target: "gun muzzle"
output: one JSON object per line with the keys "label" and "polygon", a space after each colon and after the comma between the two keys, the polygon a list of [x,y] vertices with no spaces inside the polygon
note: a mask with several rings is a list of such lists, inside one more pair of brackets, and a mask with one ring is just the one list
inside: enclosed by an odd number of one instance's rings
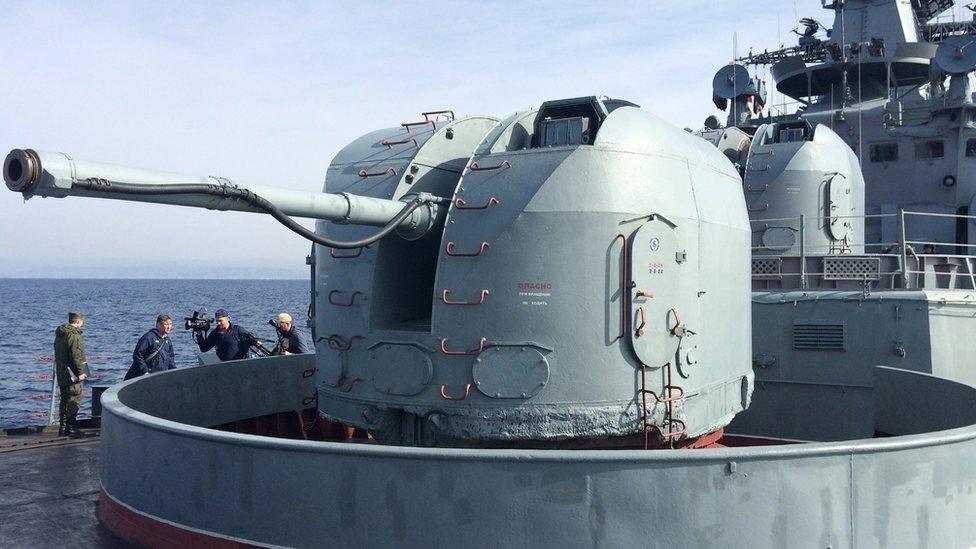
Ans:
{"label": "gun muzzle", "polygon": [[11,191],[22,192],[29,190],[36,180],[38,176],[40,163],[36,154],[32,150],[14,149],[6,156],[3,167],[3,177],[6,185]]}

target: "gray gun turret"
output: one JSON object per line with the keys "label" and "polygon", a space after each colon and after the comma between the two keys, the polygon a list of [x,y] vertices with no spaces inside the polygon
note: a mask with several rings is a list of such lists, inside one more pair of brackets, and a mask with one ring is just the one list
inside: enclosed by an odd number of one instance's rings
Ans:
{"label": "gray gun turret", "polygon": [[[438,122],[438,115],[365,134],[339,151],[326,173],[324,193],[304,192],[74,160],[65,155],[14,150],[3,168],[8,187],[27,196],[87,196],[269,213],[316,244],[312,290],[318,412],[325,418],[368,430],[378,442],[411,445],[644,446],[685,444],[721,429],[750,404],[752,388],[749,309],[749,224],[739,174],[716,149],[625,101],[585,97],[547,102],[501,121],[483,116]],[[289,219],[294,215],[318,219],[314,234]]]}

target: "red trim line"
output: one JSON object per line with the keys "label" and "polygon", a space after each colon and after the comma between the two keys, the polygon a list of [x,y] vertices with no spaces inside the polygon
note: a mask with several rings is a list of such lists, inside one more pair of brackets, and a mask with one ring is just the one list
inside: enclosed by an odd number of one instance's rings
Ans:
{"label": "red trim line", "polygon": [[209,548],[232,549],[257,548],[261,546],[222,537],[199,531],[186,529],[133,510],[113,498],[102,488],[100,492],[98,511],[99,521],[107,528],[126,542],[140,546],[158,548]]}

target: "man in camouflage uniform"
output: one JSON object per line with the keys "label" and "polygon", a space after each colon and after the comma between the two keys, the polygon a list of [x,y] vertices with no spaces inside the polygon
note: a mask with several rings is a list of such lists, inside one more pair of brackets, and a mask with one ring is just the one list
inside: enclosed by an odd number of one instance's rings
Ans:
{"label": "man in camouflage uniform", "polygon": [[77,428],[76,419],[80,407],[83,388],[83,383],[87,378],[87,367],[81,329],[84,323],[84,316],[79,312],[71,312],[68,316],[68,323],[60,326],[56,329],[56,335],[54,345],[57,382],[60,390],[60,422],[59,435],[77,437],[85,435]]}

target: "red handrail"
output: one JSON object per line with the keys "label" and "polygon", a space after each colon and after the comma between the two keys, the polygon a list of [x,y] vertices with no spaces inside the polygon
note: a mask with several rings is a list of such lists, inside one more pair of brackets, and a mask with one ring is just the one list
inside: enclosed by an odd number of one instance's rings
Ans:
{"label": "red handrail", "polygon": [[487,341],[486,337],[482,337],[479,342],[479,346],[477,348],[465,351],[450,351],[446,349],[447,338],[440,338],[440,349],[443,354],[452,356],[475,355],[480,354],[483,350]]}
{"label": "red handrail", "polygon": [[487,201],[485,205],[481,206],[467,206],[465,201],[460,198],[456,198],[454,202],[455,208],[461,210],[480,210],[487,209],[493,205],[501,203],[496,197],[490,196]]}
{"label": "red handrail", "polygon": [[400,125],[405,128],[409,132],[411,126],[418,126],[431,125],[436,131],[436,123],[432,120],[426,119],[423,121],[409,122],[405,122]]}
{"label": "red handrail", "polygon": [[337,379],[334,385],[340,392],[347,393],[351,392],[354,386],[357,382],[361,381],[361,378],[351,378],[351,380],[345,389],[341,388],[343,381],[350,378],[345,374],[341,374]]}
{"label": "red handrail", "polygon": [[343,293],[343,290],[336,289],[331,291],[328,295],[328,302],[332,305],[342,307],[351,307],[355,300],[356,296],[361,295],[365,295],[360,291],[356,291],[352,292],[351,297],[348,302],[338,302],[333,300],[333,295],[339,293]]}
{"label": "red handrail", "polygon": [[502,168],[511,168],[512,164],[507,160],[503,160],[498,164],[494,166],[490,166],[482,167],[478,162],[474,162],[468,167],[472,171],[485,171],[494,170]]}
{"label": "red handrail", "polygon": [[463,395],[459,397],[453,397],[446,394],[447,385],[443,383],[440,387],[440,394],[443,399],[448,400],[456,401],[463,400],[468,397],[471,391],[472,385],[471,383],[466,383]]}
{"label": "red handrail", "polygon": [[408,134],[404,139],[392,141],[388,139],[383,140],[380,144],[392,148],[393,145],[397,145],[404,144],[411,142],[416,146],[420,147],[415,137]]}
{"label": "red handrail", "polygon": [[481,290],[480,297],[477,301],[450,301],[448,298],[449,290],[445,289],[442,292],[441,298],[444,303],[448,305],[465,306],[481,305],[489,294],[489,290],[485,289]]}
{"label": "red handrail", "polygon": [[610,246],[618,239],[622,240],[621,261],[620,298],[621,305],[620,324],[620,330],[619,335],[613,340],[616,341],[624,338],[626,334],[627,318],[627,306],[629,289],[627,283],[628,266],[627,263],[628,256],[627,243],[627,237],[622,233],[615,236]]}
{"label": "red handrail", "polygon": [[480,246],[477,252],[469,253],[458,253],[454,252],[455,244],[452,240],[446,243],[445,252],[448,256],[457,257],[475,257],[480,255],[491,246],[489,243],[484,241],[480,243]]}
{"label": "red handrail", "polygon": [[671,308],[668,313],[673,313],[675,320],[675,324],[670,328],[670,332],[674,335],[678,335],[678,333],[681,328],[681,320],[677,308]]}
{"label": "red handrail", "polygon": [[368,246],[364,247],[358,248],[356,253],[352,255],[336,255],[336,249],[332,248],[330,252],[331,257],[335,259],[347,259],[356,258],[362,255],[363,251]]}
{"label": "red handrail", "polygon": [[391,166],[380,172],[369,172],[365,169],[361,169],[359,172],[359,177],[363,178],[387,175],[389,174],[396,175],[396,171],[394,167]]}
{"label": "red handrail", "polygon": [[450,120],[455,120],[456,116],[453,110],[447,109],[449,110],[439,110],[424,112],[420,114],[425,117],[425,120],[429,120],[431,116],[450,115]]}
{"label": "red handrail", "polygon": [[331,334],[327,339],[328,347],[333,350],[344,351],[351,349],[353,342],[357,339],[365,339],[363,336],[357,335],[350,336],[347,343],[344,346],[341,342],[341,336],[338,334]]}

